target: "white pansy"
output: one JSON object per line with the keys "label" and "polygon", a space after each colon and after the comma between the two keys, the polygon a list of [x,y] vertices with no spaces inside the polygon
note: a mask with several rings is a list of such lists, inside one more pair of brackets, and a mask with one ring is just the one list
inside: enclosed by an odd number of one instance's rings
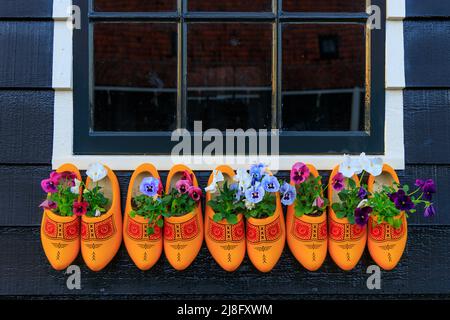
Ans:
{"label": "white pansy", "polygon": [[367,206],[368,204],[368,199],[365,199],[361,201],[360,202],[357,206],[357,208],[362,208]]}
{"label": "white pansy", "polygon": [[382,172],[383,166],[383,162],[382,158],[369,158],[364,154],[366,153],[362,153],[360,156],[360,162],[363,169],[370,174],[374,176],[379,176]]}
{"label": "white pansy", "polygon": [[73,194],[79,194],[80,192],[80,187],[81,181],[76,178],[74,180],[75,185],[72,187],[70,189]]}
{"label": "white pansy", "polygon": [[339,170],[339,172],[343,174],[345,177],[350,178],[355,174],[360,174],[362,171],[362,167],[360,161],[356,159],[352,159],[349,155],[344,155],[344,160],[341,164]]}
{"label": "white pansy", "polygon": [[95,212],[95,217],[99,217],[101,214],[100,210],[98,208]]}
{"label": "white pansy", "polygon": [[245,206],[248,210],[252,210],[255,206],[255,203],[253,203],[247,200],[245,200]]}
{"label": "white pansy", "polygon": [[86,172],[87,176],[94,182],[100,181],[101,180],[107,176],[107,171],[105,167],[99,163],[93,163],[95,164],[91,164]]}
{"label": "white pansy", "polygon": [[251,185],[252,178],[251,177],[247,170],[240,168],[242,169],[238,169],[235,176],[234,177],[234,181],[238,182],[239,186],[240,189],[243,190],[243,191],[248,189]]}
{"label": "white pansy", "polygon": [[213,180],[210,185],[205,188],[206,193],[207,192],[216,193],[218,190],[218,182],[220,182],[224,181],[224,178],[222,172],[219,170],[214,170],[213,173]]}

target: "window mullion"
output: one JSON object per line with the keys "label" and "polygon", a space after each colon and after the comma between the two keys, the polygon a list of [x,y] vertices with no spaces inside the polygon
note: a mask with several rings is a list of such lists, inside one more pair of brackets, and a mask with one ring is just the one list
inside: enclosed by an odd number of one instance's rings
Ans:
{"label": "window mullion", "polygon": [[182,0],[178,0],[177,4],[178,8],[178,13],[180,17],[178,24],[178,28],[177,37],[178,41],[177,60],[177,121],[177,128],[186,128],[187,122],[187,117],[186,113],[187,107],[187,83],[186,85],[187,77],[187,26],[184,17],[187,7],[186,1]]}

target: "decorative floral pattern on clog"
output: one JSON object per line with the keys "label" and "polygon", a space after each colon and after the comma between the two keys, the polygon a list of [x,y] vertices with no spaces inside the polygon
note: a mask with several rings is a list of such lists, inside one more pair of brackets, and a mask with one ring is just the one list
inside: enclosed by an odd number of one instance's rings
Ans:
{"label": "decorative floral pattern on clog", "polygon": [[200,232],[199,228],[198,215],[185,222],[181,223],[169,223],[166,218],[164,229],[164,240],[169,241],[186,240],[190,240],[196,238]]}
{"label": "decorative floral pattern on clog", "polygon": [[352,225],[348,223],[340,223],[330,218],[330,238],[335,241],[348,241],[357,240],[361,238],[364,234],[365,228],[355,224]]}
{"label": "decorative floral pattern on clog", "polygon": [[82,220],[81,229],[81,234],[82,240],[86,241],[91,240],[106,240],[110,238],[115,234],[116,230],[114,223],[113,217],[111,216],[106,219],[99,222],[91,223],[87,223]]}
{"label": "decorative floral pattern on clog", "polygon": [[299,240],[306,241],[322,241],[327,239],[327,233],[328,233],[326,220],[320,223],[307,223],[295,217],[294,220],[291,231],[295,238]]}
{"label": "decorative floral pattern on clog", "polygon": [[395,228],[390,225],[386,223],[378,224],[373,225],[372,221],[370,221],[368,225],[369,225],[369,237],[373,240],[383,242],[381,241],[392,240],[396,240],[400,239],[404,236],[406,232],[404,231],[406,230],[403,224],[398,228]]}
{"label": "decorative floral pattern on clog", "polygon": [[128,220],[128,224],[126,227],[126,235],[135,240],[153,240],[155,241],[161,239],[162,235],[161,229],[157,226],[154,227],[154,233],[150,235],[147,235],[148,224],[146,223],[139,223],[131,218],[129,219]]}
{"label": "decorative floral pattern on clog", "polygon": [[235,225],[218,223],[209,218],[209,224],[208,233],[212,240],[219,242],[238,242],[243,240],[245,234],[244,221],[242,220]]}
{"label": "decorative floral pattern on clog", "polygon": [[68,241],[73,241],[78,237],[80,224],[79,219],[74,219],[73,221],[64,223],[55,221],[51,219],[46,215],[44,219],[44,233],[48,238],[53,239],[58,239]]}
{"label": "decorative floral pattern on clog", "polygon": [[254,225],[247,221],[247,233],[246,233],[248,241],[252,243],[268,242],[272,242],[278,240],[282,234],[282,230],[280,222],[280,218],[278,218],[269,224],[265,225]]}

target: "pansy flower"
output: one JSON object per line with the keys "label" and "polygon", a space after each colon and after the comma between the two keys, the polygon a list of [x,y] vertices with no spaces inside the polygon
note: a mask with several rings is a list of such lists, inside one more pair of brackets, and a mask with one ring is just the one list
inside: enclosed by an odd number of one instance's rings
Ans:
{"label": "pansy flower", "polygon": [[102,164],[98,163],[95,163],[91,164],[86,172],[87,176],[94,182],[97,182],[101,180],[106,177],[108,173],[106,169]]}
{"label": "pansy flower", "polygon": [[190,184],[188,180],[180,180],[176,183],[176,187],[179,193],[183,194],[186,193],[191,186],[191,182]]}
{"label": "pansy flower", "polygon": [[53,201],[49,200],[46,200],[42,202],[39,206],[39,207],[50,210],[53,210],[57,208],[57,203]]}
{"label": "pansy flower", "polygon": [[334,190],[339,192],[340,191],[343,189],[344,189],[344,175],[341,173],[337,173],[332,179],[332,186]]}
{"label": "pansy flower", "polygon": [[436,213],[436,211],[433,205],[429,205],[429,206],[425,208],[424,215],[424,217],[429,218],[429,217],[433,217]]}
{"label": "pansy flower", "polygon": [[265,194],[265,191],[261,184],[256,184],[245,191],[245,196],[248,201],[252,203],[258,203],[262,201]]}
{"label": "pansy flower", "polygon": [[370,207],[366,206],[367,207],[360,208],[356,208],[354,212],[355,220],[356,224],[357,224],[360,226],[364,226],[367,224],[369,217],[370,213],[374,210]]}
{"label": "pansy flower", "polygon": [[417,179],[415,185],[419,187],[422,190],[423,194],[422,198],[426,201],[430,201],[432,200],[432,196],[435,192],[436,194],[436,187],[434,182],[432,179],[424,180]]}
{"label": "pansy flower", "polygon": [[142,181],[139,188],[140,192],[150,197],[152,197],[158,194],[159,187],[160,183],[159,179],[152,177],[147,177],[142,180]]}
{"label": "pansy flower", "polygon": [[77,216],[81,216],[86,214],[88,205],[90,205],[86,202],[81,202],[75,201],[73,204],[73,213]]}
{"label": "pansy flower", "polygon": [[59,176],[55,175],[50,175],[50,178],[42,180],[41,182],[41,186],[44,192],[49,193],[55,193],[57,192],[57,188]]}
{"label": "pansy flower", "polygon": [[202,194],[202,190],[198,187],[192,186],[188,188],[188,194],[190,198],[197,202],[201,199]]}
{"label": "pansy flower", "polygon": [[298,162],[292,167],[290,174],[291,181],[292,181],[296,184],[300,184],[306,181],[310,175],[310,171],[308,167],[304,163]]}
{"label": "pansy flower", "polygon": [[189,171],[185,170],[186,171],[183,171],[181,179],[182,180],[189,181],[187,182],[191,185],[193,185],[193,173],[192,175]]}
{"label": "pansy flower", "polygon": [[266,192],[270,192],[275,193],[273,192],[278,192],[280,188],[280,185],[277,178],[273,176],[267,175],[265,175],[261,183],[263,187]]}
{"label": "pansy flower", "polygon": [[262,178],[264,174],[266,169],[266,165],[262,163],[258,163],[260,164],[255,164],[251,166],[250,171],[250,176],[258,181]]}
{"label": "pansy flower", "polygon": [[286,183],[286,184],[283,185],[284,189],[283,187],[284,192],[282,192],[281,199],[281,203],[286,206],[292,205],[294,203],[296,196],[296,191],[295,187],[291,186],[291,185]]}
{"label": "pansy flower", "polygon": [[363,187],[360,187],[360,188],[357,195],[361,200],[366,198],[368,193],[367,192]]}
{"label": "pansy flower", "polygon": [[312,205],[315,207],[320,208],[322,208],[325,202],[320,196],[318,197],[314,200]]}
{"label": "pansy flower", "polygon": [[396,208],[402,211],[407,211],[411,210],[415,208],[415,206],[411,199],[411,197],[406,194],[404,190],[400,189],[395,193],[389,195],[389,197],[395,204]]}

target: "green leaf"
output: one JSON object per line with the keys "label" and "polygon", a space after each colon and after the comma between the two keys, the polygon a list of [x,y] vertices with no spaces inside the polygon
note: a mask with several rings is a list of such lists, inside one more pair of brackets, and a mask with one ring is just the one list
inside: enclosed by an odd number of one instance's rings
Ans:
{"label": "green leaf", "polygon": [[223,218],[222,219],[222,214],[220,213],[215,213],[213,217],[213,221],[218,222],[220,222]]}

